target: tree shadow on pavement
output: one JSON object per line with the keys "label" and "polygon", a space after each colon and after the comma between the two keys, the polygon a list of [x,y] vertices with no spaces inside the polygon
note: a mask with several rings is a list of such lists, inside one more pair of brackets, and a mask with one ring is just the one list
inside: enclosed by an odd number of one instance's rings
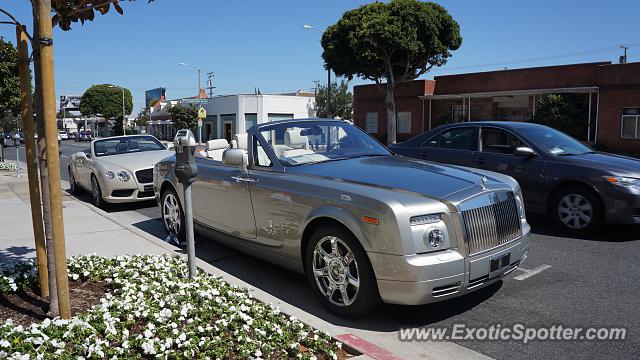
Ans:
{"label": "tree shadow on pavement", "polygon": [[613,224],[604,224],[599,230],[592,234],[577,236],[568,234],[554,224],[552,220],[545,216],[537,214],[533,214],[527,213],[527,220],[532,228],[532,233],[542,235],[557,237],[572,238],[589,241],[610,242],[623,242],[636,241],[640,240],[640,226]]}
{"label": "tree shadow on pavement", "polygon": [[13,264],[19,262],[25,261],[31,259],[35,257],[35,249],[30,247],[24,246],[12,246],[4,249],[0,249],[0,264],[5,265]]}

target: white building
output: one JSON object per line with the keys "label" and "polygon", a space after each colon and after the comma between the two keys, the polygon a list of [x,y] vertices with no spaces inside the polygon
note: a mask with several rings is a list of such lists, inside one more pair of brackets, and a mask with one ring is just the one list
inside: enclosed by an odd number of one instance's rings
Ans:
{"label": "white building", "polygon": [[225,138],[230,142],[234,134],[246,132],[249,128],[257,123],[296,118],[307,118],[315,116],[315,98],[306,93],[299,92],[294,94],[278,95],[246,94],[219,96],[207,99],[202,105],[206,109],[207,115],[202,128],[202,141],[218,138]]}

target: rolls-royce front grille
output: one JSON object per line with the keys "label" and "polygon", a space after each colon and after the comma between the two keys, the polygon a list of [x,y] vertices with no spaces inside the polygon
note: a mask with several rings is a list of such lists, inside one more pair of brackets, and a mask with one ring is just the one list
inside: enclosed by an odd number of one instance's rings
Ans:
{"label": "rolls-royce front grille", "polygon": [[137,171],[136,171],[135,175],[137,180],[139,184],[152,183],[153,181],[153,168],[148,168],[150,169],[145,169]]}
{"label": "rolls-royce front grille", "polygon": [[509,194],[506,200],[500,201],[493,204],[463,211],[462,214],[465,226],[470,255],[486,250],[497,247],[514,239],[518,238],[522,235],[520,218],[517,209],[517,205],[513,194]]}

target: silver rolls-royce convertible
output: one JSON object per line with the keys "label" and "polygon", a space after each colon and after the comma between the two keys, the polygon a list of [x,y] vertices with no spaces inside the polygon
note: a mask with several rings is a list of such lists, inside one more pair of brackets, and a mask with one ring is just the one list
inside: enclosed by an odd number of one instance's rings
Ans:
{"label": "silver rolls-royce convertible", "polygon": [[[236,134],[230,145],[223,138],[207,142],[206,157],[197,158],[198,175],[192,187],[194,224],[197,232],[249,253],[293,270],[305,273],[316,295],[328,309],[342,316],[357,316],[366,313],[382,301],[387,303],[417,305],[448,299],[482,288],[514,270],[527,256],[530,228],[526,220],[519,185],[511,177],[493,172],[439,164],[397,156],[360,129],[342,120],[305,119],[256,124],[245,134]],[[157,163],[154,169],[154,188],[166,230],[184,237],[183,191],[174,174],[174,156]]]}

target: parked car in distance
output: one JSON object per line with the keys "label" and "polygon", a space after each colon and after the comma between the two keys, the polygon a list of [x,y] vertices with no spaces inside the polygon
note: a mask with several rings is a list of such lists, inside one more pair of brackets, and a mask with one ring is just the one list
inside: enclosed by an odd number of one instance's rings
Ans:
{"label": "parked car in distance", "polygon": [[69,132],[68,139],[71,140],[76,140],[77,136],[77,132],[71,132],[70,134]]}
{"label": "parked car in distance", "polygon": [[79,142],[92,141],[93,137],[91,132],[89,131],[80,131],[77,136],[76,141]]}
{"label": "parked car in distance", "polygon": [[515,178],[521,185],[527,211],[549,214],[560,227],[573,234],[586,234],[594,231],[604,222],[626,224],[640,224],[640,159],[596,151],[564,133],[543,125],[530,123],[489,121],[491,122],[468,122],[441,126],[404,142],[389,147],[395,152],[402,155],[444,163],[466,166],[504,173]]}
{"label": "parked car in distance", "polygon": [[61,140],[68,140],[68,135],[66,131],[59,131],[58,133],[60,141]]}
{"label": "parked car in distance", "polygon": [[89,148],[71,156],[68,167],[70,189],[73,194],[82,189],[90,191],[95,206],[102,207],[107,203],[120,203],[150,200],[154,199],[152,180],[154,165],[162,159],[174,153],[167,150],[155,137],[148,135],[135,135],[104,138],[92,141]]}
{"label": "parked car in distance", "polygon": [[[207,142],[206,158],[196,158],[198,174],[192,186],[194,224],[196,231],[253,255],[305,274],[316,296],[331,311],[342,316],[358,316],[370,311],[380,302],[414,305],[434,302],[459,296],[491,284],[520,265],[528,251],[530,228],[525,218],[518,184],[511,177],[488,171],[474,171],[397,156],[360,129],[343,120],[306,119],[280,121],[254,125],[246,134],[236,134],[231,145],[223,138]],[[183,188],[175,178],[175,155],[159,162],[154,168],[154,188],[166,230],[184,238]]]}

